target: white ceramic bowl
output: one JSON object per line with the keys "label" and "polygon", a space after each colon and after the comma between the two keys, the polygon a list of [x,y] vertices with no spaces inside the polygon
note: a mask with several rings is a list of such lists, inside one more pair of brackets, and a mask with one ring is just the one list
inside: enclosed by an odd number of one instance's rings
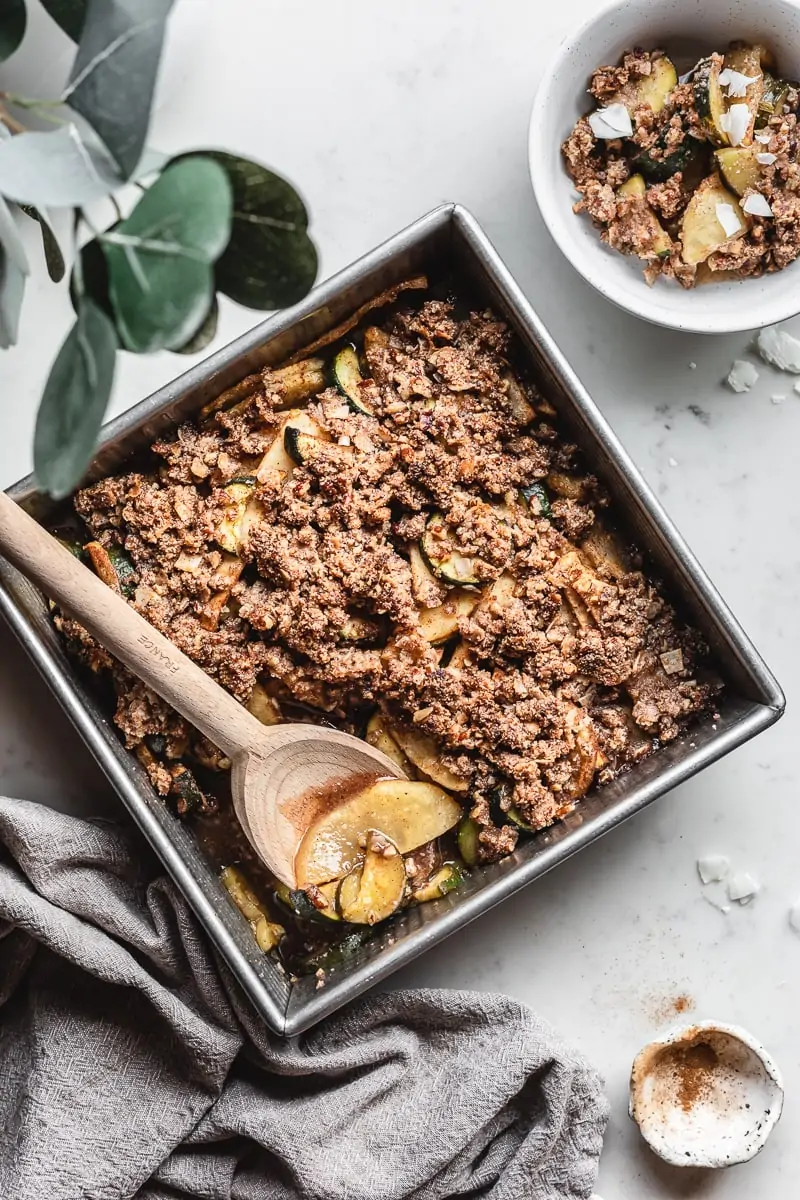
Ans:
{"label": "white ceramic bowl", "polygon": [[723,1168],[750,1160],[761,1150],[781,1116],[784,1094],[782,1075],[767,1051],[753,1036],[739,1027],[707,1021],[680,1028],[647,1045],[634,1060],[630,1084],[630,1114],[651,1148],[666,1161],[677,1166]]}
{"label": "white ceramic bowl", "polygon": [[649,49],[662,46],[675,60],[679,73],[685,72],[704,52],[723,51],[733,39],[763,42],[775,50],[782,74],[800,79],[800,6],[790,0],[661,0],[617,0],[596,14],[558,47],[537,92],[529,130],[529,165],[537,202],[551,235],[577,271],[604,296],[628,312],[662,326],[699,333],[727,333],[774,324],[800,312],[800,260],[782,271],[756,279],[709,284],[687,292],[674,281],[659,280],[650,288],[643,279],[641,261],[606,248],[588,216],[571,212],[577,196],[563,162],[560,147],[579,117],[592,109],[593,102],[586,89],[596,66],[619,61],[623,51],[637,45]]}

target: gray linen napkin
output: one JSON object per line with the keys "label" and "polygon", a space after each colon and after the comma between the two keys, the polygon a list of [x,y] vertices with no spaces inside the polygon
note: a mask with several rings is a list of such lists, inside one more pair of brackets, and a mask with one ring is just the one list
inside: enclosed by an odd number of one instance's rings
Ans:
{"label": "gray linen napkin", "polygon": [[73,819],[36,804],[0,798],[0,1195],[5,1200],[389,1200],[478,1196],[501,1200],[583,1200],[591,1195],[608,1112],[598,1077],[582,1058],[525,1007],[503,996],[428,990],[369,996],[297,1039],[282,1040],[267,1031],[202,933],[186,903],[133,829]]}

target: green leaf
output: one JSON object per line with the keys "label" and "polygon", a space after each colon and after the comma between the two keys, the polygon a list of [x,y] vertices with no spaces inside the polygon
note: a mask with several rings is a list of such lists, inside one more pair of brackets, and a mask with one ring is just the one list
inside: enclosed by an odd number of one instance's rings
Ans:
{"label": "green leaf", "polygon": [[176,353],[187,354],[195,354],[205,349],[216,335],[219,315],[219,308],[217,298],[215,295],[206,318],[193,337],[182,346],[176,348]]}
{"label": "green leaf", "polygon": [[66,268],[64,257],[54,233],[50,225],[40,212],[34,206],[26,205],[20,205],[21,210],[32,219],[36,220],[40,226],[44,254],[48,273],[52,281],[59,282],[63,279]]}
{"label": "green leaf", "polygon": [[126,179],[133,174],[142,152],[149,124],[153,93],[164,40],[165,26],[173,0],[89,0],[77,54],[63,99],[89,122],[111,154]]}
{"label": "green leaf", "polygon": [[64,498],[78,484],[92,457],[112,387],[117,341],[115,330],[108,318],[90,299],[84,299],[80,305],[77,320],[58,354],[48,378],[38,412],[34,442],[34,470],[40,485],[56,499]]}
{"label": "green leaf", "polygon": [[25,33],[27,17],[25,0],[0,0],[0,62],[4,61],[14,53],[22,41]]}
{"label": "green leaf", "polygon": [[88,6],[88,0],[42,0],[43,7],[64,32],[76,43],[80,40]]}
{"label": "green leaf", "polygon": [[24,294],[25,274],[0,244],[0,349],[5,349],[15,344],[17,340],[20,314]]}
{"label": "green leaf", "polygon": [[230,235],[232,204],[231,189],[223,169],[208,159],[194,158],[169,166],[138,203],[132,214],[112,231],[100,236],[109,271],[109,289],[118,329],[125,348],[137,352],[179,348],[192,338],[206,319],[214,292],[212,265],[226,247]]}
{"label": "green leaf", "polygon": [[39,207],[80,206],[109,194],[120,186],[121,180],[107,153],[90,131],[80,131],[73,123],[52,131],[28,131],[0,141],[0,193],[20,204],[29,204]]}
{"label": "green leaf", "polygon": [[0,196],[0,348],[4,349],[15,344],[17,339],[20,313],[24,292],[25,278],[29,273],[28,260],[12,211],[2,196]]}
{"label": "green leaf", "polygon": [[315,281],[318,267],[317,251],[307,233],[308,215],[302,199],[287,181],[265,167],[248,159],[218,151],[197,151],[186,157],[200,154],[219,163],[226,172],[233,191],[233,226],[228,247],[217,263],[215,273],[217,289],[239,303],[255,309],[268,310],[290,306],[305,296]]}
{"label": "green leaf", "polygon": [[115,315],[109,292],[109,277],[107,261],[101,245],[95,238],[80,247],[80,270],[82,278],[82,289],[77,284],[78,264],[73,267],[70,280],[70,297],[73,308],[77,314],[79,307],[81,295],[88,297],[114,322]]}

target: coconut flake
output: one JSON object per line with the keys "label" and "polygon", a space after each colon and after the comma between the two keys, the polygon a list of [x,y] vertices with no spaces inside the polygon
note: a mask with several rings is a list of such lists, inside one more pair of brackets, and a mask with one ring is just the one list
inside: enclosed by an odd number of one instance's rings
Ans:
{"label": "coconut flake", "polygon": [[774,164],[777,160],[777,155],[770,152],[756,153],[756,161],[760,164],[766,166]]}
{"label": "coconut flake", "polygon": [[755,192],[747,196],[742,206],[744,212],[754,216],[769,217],[773,216],[773,211],[767,199],[760,193]]}
{"label": "coconut flake", "polygon": [[702,883],[706,884],[725,881],[729,873],[730,863],[727,857],[720,855],[708,855],[697,859],[697,869]]}
{"label": "coconut flake", "polygon": [[754,365],[744,360],[735,360],[727,377],[727,383],[731,390],[737,393],[747,393],[757,381],[759,374]]}
{"label": "coconut flake", "polygon": [[727,111],[719,116],[718,123],[720,127],[729,137],[732,146],[737,146],[741,144],[746,134],[750,124],[751,114],[749,105],[744,103],[732,104]]}
{"label": "coconut flake", "polygon": [[751,77],[730,68],[725,68],[719,75],[719,82],[721,86],[726,87],[730,97],[744,97],[748,87],[760,79],[761,75]]}
{"label": "coconut flake", "polygon": [[728,892],[729,898],[742,904],[749,903],[760,891],[761,886],[757,880],[747,872],[740,871],[731,876],[728,882]]}
{"label": "coconut flake", "polygon": [[716,204],[715,209],[716,217],[728,238],[732,237],[742,229],[742,224],[738,217],[734,208],[730,203],[723,202]]}
{"label": "coconut flake", "polygon": [[760,331],[757,341],[757,348],[760,355],[764,360],[781,370],[794,374],[800,374],[800,340],[779,326],[771,326]]}
{"label": "coconut flake", "polygon": [[681,649],[674,649],[661,654],[660,659],[663,668],[666,674],[670,675],[682,671],[684,667],[683,655]]}
{"label": "coconut flake", "polygon": [[601,108],[590,114],[588,119],[591,129],[598,139],[615,140],[621,137],[629,137],[633,132],[631,117],[626,106],[620,103],[616,103],[604,108]]}
{"label": "coconut flake", "polygon": [[772,136],[770,132],[761,132],[754,135],[756,141],[764,145],[768,145],[771,140]]}

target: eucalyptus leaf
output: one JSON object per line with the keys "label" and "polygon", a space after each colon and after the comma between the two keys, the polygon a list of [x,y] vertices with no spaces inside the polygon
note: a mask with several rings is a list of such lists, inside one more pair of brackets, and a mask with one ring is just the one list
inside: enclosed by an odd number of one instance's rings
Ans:
{"label": "eucalyptus leaf", "polygon": [[223,166],[231,184],[234,199],[233,226],[228,247],[217,263],[215,275],[218,290],[247,307],[262,310],[282,308],[295,303],[308,293],[315,280],[318,267],[317,251],[307,233],[308,215],[303,201],[289,182],[262,165],[242,157],[219,151],[197,151]]}
{"label": "eucalyptus leaf", "polygon": [[125,348],[137,352],[179,348],[192,338],[206,319],[214,290],[212,265],[227,245],[231,229],[232,195],[226,174],[216,162],[197,157],[171,165],[144,195],[129,217],[100,238],[108,266],[110,295],[120,336]]}
{"label": "eucalyptus leaf", "polygon": [[5,349],[17,342],[20,313],[24,294],[25,278],[30,272],[27,257],[11,208],[0,195],[0,348]]}
{"label": "eucalyptus leaf", "polygon": [[80,305],[77,320],[57,356],[47,381],[37,417],[34,441],[34,470],[40,485],[56,500],[68,495],[79,482],[91,459],[112,388],[117,342],[115,330],[108,318],[90,299],[84,298]]}
{"label": "eucalyptus leaf", "polygon": [[0,0],[0,63],[8,58],[14,53],[21,43],[25,33],[27,18],[25,0]]}
{"label": "eucalyptus leaf", "polygon": [[88,6],[88,0],[41,0],[44,8],[66,34],[76,43],[80,40]]}
{"label": "eucalyptus leaf", "polygon": [[51,227],[45,217],[34,206],[26,205],[21,205],[21,210],[32,219],[37,221],[40,226],[44,255],[49,276],[53,282],[60,282],[64,277],[66,266],[62,251]]}
{"label": "eucalyptus leaf", "polygon": [[[78,312],[81,296],[91,299],[114,323],[115,315],[109,292],[109,279],[108,266],[102,246],[95,238],[81,246],[79,253],[80,263],[73,267],[70,282],[70,297],[74,311]],[[80,274],[81,286],[77,283]]]}
{"label": "eucalyptus leaf", "polygon": [[63,99],[93,126],[126,179],[133,174],[143,150],[148,127],[155,83],[162,50],[166,20],[174,0],[89,0],[77,54]]}
{"label": "eucalyptus leaf", "polygon": [[0,245],[0,349],[6,349],[15,344],[18,336],[19,321],[25,286],[25,274]]}
{"label": "eucalyptus leaf", "polygon": [[214,296],[208,313],[204,321],[192,338],[183,345],[177,348],[176,352],[183,354],[195,354],[205,349],[211,342],[216,335],[219,315],[218,297]]}
{"label": "eucalyptus leaf", "polygon": [[3,247],[8,257],[24,275],[29,275],[30,269],[26,253],[13,213],[5,200],[0,194],[0,243]]}
{"label": "eucalyptus leaf", "polygon": [[109,194],[120,186],[121,179],[101,145],[88,133],[83,133],[72,123],[51,132],[29,131],[0,141],[0,193],[21,204],[29,204],[37,207],[80,206]]}

